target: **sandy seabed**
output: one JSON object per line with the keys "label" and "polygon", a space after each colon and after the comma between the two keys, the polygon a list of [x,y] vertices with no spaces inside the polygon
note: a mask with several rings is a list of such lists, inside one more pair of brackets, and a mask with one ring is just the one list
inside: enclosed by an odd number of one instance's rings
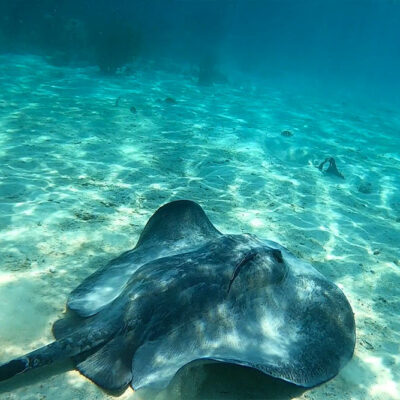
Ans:
{"label": "sandy seabed", "polygon": [[[356,104],[348,99],[319,99],[282,92],[248,83],[199,87],[190,71],[180,71],[174,68],[160,70],[150,63],[131,66],[131,72],[112,77],[101,76],[94,68],[61,68],[48,65],[43,59],[31,56],[2,55],[0,62],[0,363],[53,341],[51,325],[64,314],[67,295],[88,275],[122,252],[133,247],[147,219],[164,202],[185,198],[199,202],[217,228],[225,232],[250,232],[281,243],[299,257],[310,262],[322,273],[342,288],[354,310],[357,327],[357,341],[354,357],[335,379],[316,388],[305,391],[272,379],[253,370],[220,364],[189,366],[181,371],[166,390],[158,393],[125,391],[118,399],[298,399],[321,400],[326,399],[383,400],[400,399],[400,115],[394,108],[365,102]],[[31,372],[0,384],[0,400],[115,399],[74,370],[70,361]],[[323,175],[315,166],[327,156],[334,156],[345,180]],[[282,130],[289,130],[294,136],[281,136]]]}

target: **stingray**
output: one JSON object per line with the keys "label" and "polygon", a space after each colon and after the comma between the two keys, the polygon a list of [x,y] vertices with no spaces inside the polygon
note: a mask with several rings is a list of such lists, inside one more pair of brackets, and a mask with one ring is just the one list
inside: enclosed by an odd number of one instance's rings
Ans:
{"label": "stingray", "polygon": [[130,385],[135,389],[146,387],[160,389],[166,387],[178,371],[187,364],[195,361],[231,363],[253,368],[271,376],[308,388],[318,385],[334,377],[352,357],[355,341],[355,325],[352,309],[342,291],[306,262],[300,260],[280,244],[248,234],[223,234],[214,227],[200,206],[192,201],[179,200],[164,205],[149,219],[135,247],[116,258],[87,278],[69,296],[67,314],[53,324],[54,342],[0,366],[0,380],[8,379],[18,374],[71,356],[80,372],[105,390],[120,391]]}

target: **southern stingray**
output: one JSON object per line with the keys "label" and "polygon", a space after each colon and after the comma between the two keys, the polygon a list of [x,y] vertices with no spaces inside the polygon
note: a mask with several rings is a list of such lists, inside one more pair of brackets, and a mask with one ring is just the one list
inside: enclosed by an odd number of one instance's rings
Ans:
{"label": "southern stingray", "polygon": [[54,323],[53,332],[56,340],[52,343],[0,366],[0,381],[15,375],[72,356],[79,371],[102,388],[109,390],[120,390],[130,384],[135,389],[145,387],[164,388],[180,368],[195,360],[214,361],[237,364],[253,368],[271,376],[305,387],[312,387],[333,378],[352,356],[355,342],[355,325],[352,310],[345,296],[337,286],[329,281],[309,264],[300,260],[280,244],[248,234],[222,234],[211,223],[200,206],[192,201],[181,200],[169,203],[158,209],[146,224],[135,248],[124,253],[90,276],[72,292],[68,300],[69,314]]}

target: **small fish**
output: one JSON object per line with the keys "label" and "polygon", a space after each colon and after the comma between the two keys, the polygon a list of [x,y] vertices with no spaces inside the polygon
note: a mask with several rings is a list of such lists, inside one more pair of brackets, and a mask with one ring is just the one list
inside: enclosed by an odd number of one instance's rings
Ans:
{"label": "small fish", "polygon": [[[337,176],[343,179],[345,179],[342,173],[339,172],[336,165],[335,159],[332,157],[327,157],[318,167],[318,169],[325,172],[325,173]],[[328,168],[324,171],[323,168],[325,163],[329,163],[329,164]]]}

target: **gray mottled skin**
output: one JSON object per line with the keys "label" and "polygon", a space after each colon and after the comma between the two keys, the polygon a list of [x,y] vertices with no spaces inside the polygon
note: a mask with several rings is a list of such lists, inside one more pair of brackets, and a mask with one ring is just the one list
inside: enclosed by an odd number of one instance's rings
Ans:
{"label": "gray mottled skin", "polygon": [[305,387],[312,387],[332,378],[352,356],[355,342],[355,328],[352,310],[343,293],[310,265],[298,259],[279,244],[250,235],[224,235],[215,229],[198,204],[188,201],[177,201],[162,206],[149,220],[135,248],[117,258],[88,278],[71,293],[68,303],[71,313],[54,324],[53,331],[57,340],[51,344],[0,366],[0,380],[65,357],[74,357],[77,368],[101,387],[111,390],[119,390],[130,384],[136,389],[143,387],[165,387],[181,367],[195,360],[212,360],[249,366],[268,374]]}

